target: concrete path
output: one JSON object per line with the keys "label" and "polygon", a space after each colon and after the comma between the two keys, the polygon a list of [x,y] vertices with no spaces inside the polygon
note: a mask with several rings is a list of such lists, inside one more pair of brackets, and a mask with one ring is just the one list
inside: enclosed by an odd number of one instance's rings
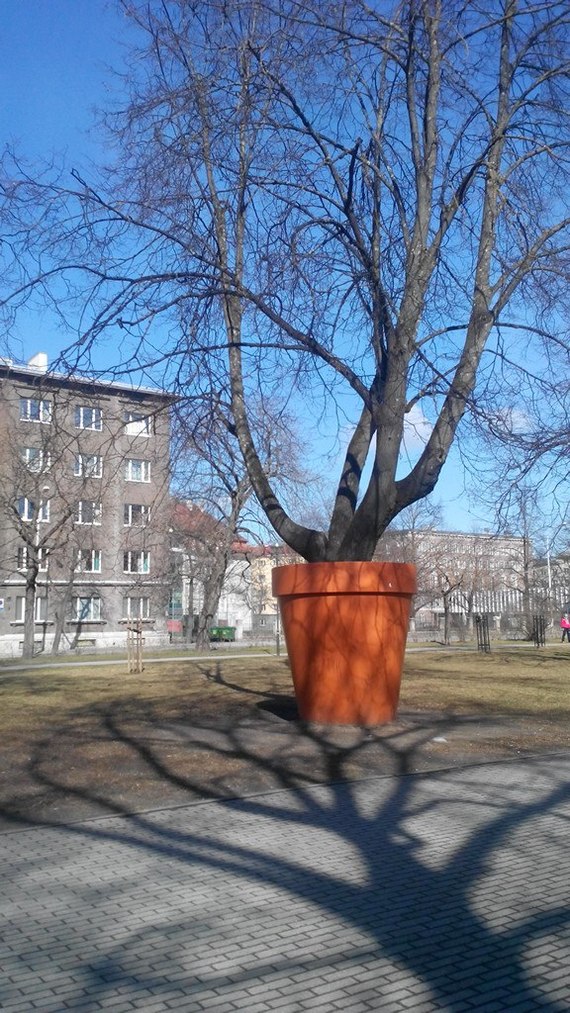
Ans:
{"label": "concrete path", "polygon": [[[68,666],[72,668],[81,667],[119,667],[126,668],[128,662],[126,657],[108,659],[103,652],[96,660],[81,660],[82,655],[57,655],[49,662],[39,661],[35,658],[27,662],[20,661],[13,664],[8,659],[0,659],[0,680],[4,674],[9,675],[14,672],[24,672]],[[223,646],[214,647],[208,654],[187,653],[155,657],[143,656],[143,664],[168,664],[174,662],[197,662],[229,660],[240,660],[252,658],[280,658],[284,660],[288,657],[286,648],[283,643],[278,656],[275,649],[253,652],[245,648],[236,650]],[[447,645],[423,646],[406,645],[406,654],[423,653],[477,653],[477,645],[471,642]],[[529,648],[529,641],[513,641],[508,643],[492,644],[493,651]],[[558,647],[558,642],[548,641],[547,647]]]}
{"label": "concrete path", "polygon": [[[81,661],[81,656],[55,656],[51,662],[39,662],[35,659],[27,663],[21,662],[14,664],[0,664],[0,679],[5,673],[26,672],[58,668],[95,667],[121,667],[125,670],[128,664],[127,657],[109,659],[103,653],[98,659]],[[200,662],[216,660],[240,660],[252,658],[263,658],[276,657],[275,652],[264,652],[256,653],[243,651],[239,652],[219,651],[215,649],[208,654],[202,655],[194,653],[190,654],[153,657],[143,657],[143,664],[169,664],[187,661],[194,662]],[[282,657],[287,657],[286,653],[282,653]]]}
{"label": "concrete path", "polygon": [[478,766],[436,774],[381,778],[349,784],[276,792],[231,802],[209,802],[127,818],[105,818],[65,827],[16,830],[0,835],[3,935],[0,950],[0,1008],[5,1011],[130,1010],[245,1011],[249,1013],[319,1011],[498,1011],[570,1011],[570,754],[556,757]]}
{"label": "concrete path", "polygon": [[[0,678],[5,674],[51,669],[68,666],[72,668],[81,667],[126,667],[128,663],[127,657],[109,659],[102,653],[97,659],[81,661],[81,655],[56,655],[50,662],[39,661],[35,658],[30,661],[12,664],[0,658]],[[282,645],[279,656],[274,649],[251,653],[247,648],[234,650],[224,647],[213,648],[208,654],[178,654],[156,657],[143,657],[143,664],[170,664],[174,662],[197,662],[229,660],[247,660],[251,658],[281,658],[285,660],[288,657],[286,647]],[[425,653],[476,652],[477,648],[473,643],[415,647],[406,646],[406,654],[415,653]],[[528,642],[512,642],[507,648],[529,647]],[[496,648],[501,650],[502,645]]]}

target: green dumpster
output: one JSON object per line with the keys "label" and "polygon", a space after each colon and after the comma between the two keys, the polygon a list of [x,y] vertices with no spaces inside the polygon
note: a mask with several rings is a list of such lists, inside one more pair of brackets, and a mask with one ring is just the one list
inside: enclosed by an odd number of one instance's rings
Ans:
{"label": "green dumpster", "polygon": [[231,642],[235,641],[235,634],[236,628],[232,626],[217,626],[209,628],[209,636],[211,641],[218,642],[224,641],[225,642]]}

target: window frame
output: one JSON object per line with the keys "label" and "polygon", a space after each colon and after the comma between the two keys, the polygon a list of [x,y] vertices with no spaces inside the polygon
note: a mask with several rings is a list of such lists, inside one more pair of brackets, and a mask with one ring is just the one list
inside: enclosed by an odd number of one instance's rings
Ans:
{"label": "window frame", "polygon": [[47,622],[47,605],[48,601],[46,595],[40,596],[36,594],[34,605],[35,610],[34,619],[34,623],[43,623]]}
{"label": "window frame", "polygon": [[126,435],[130,436],[150,438],[154,435],[153,415],[149,414],[133,409],[126,409],[123,414],[123,422]]}
{"label": "window frame", "polygon": [[[76,623],[91,622],[101,622],[101,597],[98,595],[78,595],[73,597],[73,616],[71,621]],[[79,607],[80,602],[89,602],[88,614],[82,614],[85,609]],[[96,615],[93,615],[93,605],[97,601]]]}
{"label": "window frame", "polygon": [[[92,406],[81,404],[74,405],[74,420],[75,428],[82,430],[94,431],[101,432],[103,428],[103,419],[102,408],[99,406]],[[88,414],[92,416],[90,423],[86,423],[85,418]]]}
{"label": "window frame", "polygon": [[[137,528],[146,527],[150,522],[150,506],[145,504],[133,503],[123,503],[123,527],[133,527]],[[141,512],[141,518],[140,522],[133,522],[133,508],[138,508]],[[128,520],[124,519],[128,516]]]}
{"label": "window frame", "polygon": [[[41,424],[51,424],[52,420],[52,401],[41,398],[20,396],[20,413],[19,417],[20,421]],[[32,405],[37,405],[37,417],[33,417],[35,413],[32,410]]]}
{"label": "window frame", "polygon": [[[20,448],[20,455],[22,462],[28,471],[33,474],[43,474],[50,470],[51,466],[51,455],[49,451],[44,451],[43,448],[24,446]],[[35,461],[39,462],[37,467],[31,466]]]}
{"label": "window frame", "polygon": [[[101,526],[102,520],[102,503],[99,501],[83,500],[79,500],[75,502],[74,524],[89,526]],[[89,504],[92,508],[93,519],[89,521],[83,520],[82,516],[83,512],[83,504]]]}
{"label": "window frame", "polygon": [[[48,621],[47,614],[47,596],[36,595],[34,601],[34,623],[45,623]],[[25,595],[22,596],[18,595],[15,599],[15,613],[14,622],[22,624],[25,622],[25,610],[26,600]]]}
{"label": "window frame", "polygon": [[[19,496],[17,503],[17,512],[20,520],[26,523],[49,523],[50,519],[50,499],[44,500],[40,499],[37,511],[35,502],[28,497],[24,496]],[[24,510],[20,510],[20,504],[24,504]]]}
{"label": "window frame", "polygon": [[[78,549],[75,572],[100,574],[102,571],[102,553],[100,549],[92,548]],[[89,559],[90,565],[86,566],[84,560]]]}
{"label": "window frame", "polygon": [[[99,454],[91,454],[79,453],[75,454],[73,475],[76,477],[88,479],[100,479],[103,475],[103,456]],[[86,470],[85,463],[89,459],[97,462],[97,471],[93,472]]]}
{"label": "window frame", "polygon": [[[138,458],[125,458],[125,481],[147,484],[151,483],[151,463],[149,460]],[[139,478],[133,476],[133,465],[141,465],[141,477]]]}
{"label": "window frame", "polygon": [[[29,546],[24,544],[17,547],[16,568],[18,572],[26,572],[28,568],[28,562]],[[42,546],[37,548],[38,558],[38,572],[47,572],[49,567],[49,551]]]}
{"label": "window frame", "polygon": [[34,520],[35,508],[35,502],[25,496],[19,496],[17,503],[17,512],[21,521],[28,523],[32,522]]}
{"label": "window frame", "polygon": [[[146,621],[151,619],[150,608],[150,600],[149,596],[143,595],[128,595],[123,597],[123,621],[138,619]],[[137,602],[138,604],[137,608],[133,611],[130,603]]]}
{"label": "window frame", "polygon": [[[150,551],[146,550],[134,550],[125,550],[123,554],[123,572],[127,574],[146,575],[150,574]],[[132,563],[135,557],[140,557],[136,567],[133,570]],[[127,569],[127,561],[129,565]]]}

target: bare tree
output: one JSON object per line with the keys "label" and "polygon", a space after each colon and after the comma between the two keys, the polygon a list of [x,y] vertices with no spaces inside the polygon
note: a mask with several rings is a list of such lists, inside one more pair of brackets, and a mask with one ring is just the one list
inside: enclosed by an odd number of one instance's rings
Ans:
{"label": "bare tree", "polygon": [[412,505],[404,510],[393,527],[389,529],[380,540],[377,551],[378,556],[412,563],[416,566],[418,588],[412,607],[414,617],[420,609],[428,607],[443,608],[444,624],[444,643],[450,643],[451,610],[458,598],[468,611],[469,593],[477,579],[474,565],[474,553],[459,552],[457,544],[450,543],[446,532],[438,529],[441,523],[441,506],[424,501]]}
{"label": "bare tree", "polygon": [[[207,650],[210,645],[209,630],[216,614],[236,541],[249,539],[257,543],[267,532],[267,525],[252,504],[252,486],[243,462],[231,419],[217,401],[201,404],[201,410],[190,414],[184,402],[177,411],[175,425],[176,489],[179,502],[174,504],[172,518],[173,538],[184,553],[190,582],[200,585],[200,604],[195,634],[197,647]],[[256,436],[267,474],[275,480],[286,495],[295,496],[301,484],[305,487],[305,476],[297,463],[301,441],[295,436],[293,423],[284,411],[278,413],[274,402],[270,409],[259,409],[255,422]]]}
{"label": "bare tree", "polygon": [[540,482],[528,480],[515,483],[509,475],[504,473],[496,487],[495,504],[497,512],[497,522],[504,530],[516,532],[523,541],[523,551],[521,555],[513,558],[511,568],[511,586],[521,589],[523,598],[523,631],[530,640],[533,634],[533,613],[544,613],[551,619],[561,614],[567,601],[564,567],[560,568],[557,558],[559,552],[566,544],[567,518],[567,506],[559,495],[541,496]]}
{"label": "bare tree", "polygon": [[[371,559],[380,535],[400,512],[433,491],[465,413],[509,410],[503,392],[538,386],[550,376],[530,350],[566,346],[559,308],[566,304],[569,225],[568,195],[569,19],[567,0],[546,4],[515,0],[486,5],[428,0],[381,4],[275,0],[137,3],[122,4],[140,33],[124,110],[106,121],[118,153],[115,165],[96,176],[74,170],[72,180],[34,177],[11,157],[4,161],[2,221],[4,269],[13,282],[5,303],[11,314],[35,292],[69,319],[81,307],[82,332],[65,357],[70,364],[86,366],[101,334],[119,335],[128,367],[163,375],[186,393],[216,390],[230,413],[252,487],[278,536],[307,560]],[[274,393],[318,424],[351,424],[328,528],[310,527],[295,521],[266,469],[250,414],[261,392],[268,402]],[[431,435],[407,474],[397,475],[406,419],[413,410],[428,421]]]}
{"label": "bare tree", "polygon": [[[192,601],[196,601],[196,589],[199,584],[199,606],[194,634],[197,648],[208,649],[210,645],[210,629],[216,614],[231,560],[232,548],[238,533],[240,515],[249,493],[243,478],[231,499],[227,515],[222,518],[216,518],[190,502],[178,502],[174,504],[172,520],[172,533],[176,546],[182,551],[185,569],[184,577],[193,587]],[[189,624],[193,623],[193,607],[188,616]]]}
{"label": "bare tree", "polygon": [[380,539],[376,551],[376,558],[411,563],[415,565],[417,577],[417,591],[412,600],[412,624],[418,611],[434,603],[435,583],[435,575],[442,548],[441,537],[433,539],[432,533],[442,525],[442,509],[440,504],[425,499],[412,504],[403,510]]}

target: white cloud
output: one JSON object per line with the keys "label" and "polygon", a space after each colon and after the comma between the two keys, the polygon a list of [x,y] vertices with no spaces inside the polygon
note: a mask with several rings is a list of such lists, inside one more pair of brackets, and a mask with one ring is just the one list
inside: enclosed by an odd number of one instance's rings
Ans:
{"label": "white cloud", "polygon": [[531,417],[524,410],[513,407],[505,407],[497,410],[493,415],[491,420],[494,427],[497,431],[507,434],[519,434],[528,433],[533,427]]}
{"label": "white cloud", "polygon": [[426,444],[431,434],[433,428],[432,424],[424,415],[419,405],[415,404],[405,417],[404,424],[403,447],[406,454],[414,454],[414,452],[421,451]]}

